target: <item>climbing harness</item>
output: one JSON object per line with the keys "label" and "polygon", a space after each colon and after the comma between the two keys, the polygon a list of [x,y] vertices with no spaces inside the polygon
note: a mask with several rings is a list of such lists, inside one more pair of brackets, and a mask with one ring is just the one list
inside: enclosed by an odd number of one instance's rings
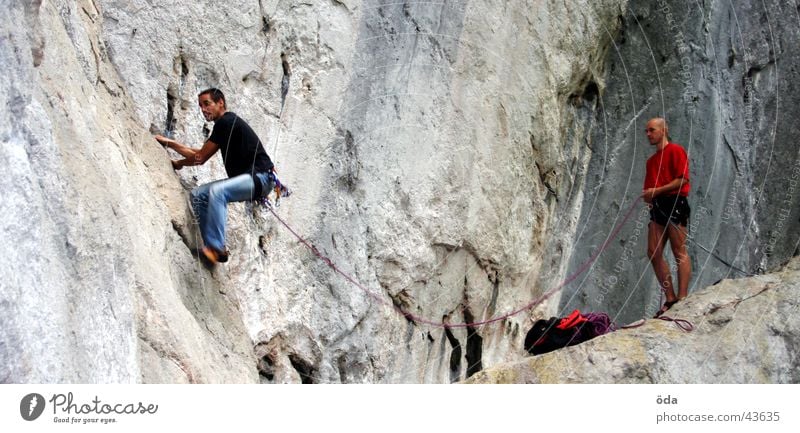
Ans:
{"label": "climbing harness", "polygon": [[[290,189],[278,179],[273,168],[273,171],[268,172],[268,184],[274,185],[271,191],[264,194],[259,198],[255,200],[258,205],[260,205],[269,210],[280,207],[281,198],[289,197],[292,193],[291,189]],[[269,198],[271,192],[275,193],[274,204]]]}

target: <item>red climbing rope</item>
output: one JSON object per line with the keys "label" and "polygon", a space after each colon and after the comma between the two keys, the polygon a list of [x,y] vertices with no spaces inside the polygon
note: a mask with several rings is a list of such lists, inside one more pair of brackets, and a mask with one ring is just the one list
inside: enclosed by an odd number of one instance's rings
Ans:
{"label": "red climbing rope", "polygon": [[659,315],[656,319],[665,321],[672,322],[682,330],[686,332],[691,332],[694,328],[693,324],[689,321],[685,319],[675,318],[664,315]]}
{"label": "red climbing rope", "polygon": [[570,283],[589,268],[592,264],[616,237],[632,215],[635,208],[641,198],[640,196],[633,202],[622,220],[605,241],[586,262],[581,265],[578,270],[559,284],[522,307],[511,312],[486,320],[468,323],[461,323],[453,324],[431,320],[413,314],[404,310],[397,305],[391,304],[365,287],[348,274],[337,267],[333,261],[321,253],[316,247],[301,236],[286,223],[271,207],[266,207],[293,235],[315,255],[328,265],[331,269],[362,290],[371,297],[380,303],[389,306],[408,319],[415,322],[443,328],[454,328],[475,327],[501,321],[530,309],[541,303]]}

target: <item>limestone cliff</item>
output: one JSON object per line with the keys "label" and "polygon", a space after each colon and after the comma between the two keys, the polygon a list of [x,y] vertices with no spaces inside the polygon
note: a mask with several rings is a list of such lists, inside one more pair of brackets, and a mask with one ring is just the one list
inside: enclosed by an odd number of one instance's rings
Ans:
{"label": "limestone cliff", "polygon": [[[658,1],[601,0],[386,2],[367,0],[197,2],[102,0],[4,2],[9,17],[0,28],[0,100],[5,108],[1,127],[0,241],[7,261],[0,274],[0,378],[1,382],[451,382],[499,363],[517,360],[529,317],[554,314],[580,292],[584,301],[598,289],[576,284],[561,298],[491,325],[446,329],[409,320],[387,304],[436,322],[457,323],[485,320],[519,308],[565,278],[592,250],[615,214],[591,214],[595,197],[614,209],[628,203],[624,185],[641,183],[619,174],[612,183],[597,177],[605,150],[614,142],[619,169],[637,173],[643,162],[634,131],[650,111],[622,107],[625,62],[658,52],[658,64],[677,65],[670,39],[651,38],[646,52],[636,28],[659,22]],[[168,153],[151,138],[161,132],[198,147],[210,130],[196,107],[196,93],[212,85],[224,89],[230,109],[246,119],[261,137],[281,176],[296,192],[277,211],[324,254],[371,291],[365,294],[317,260],[268,214],[236,203],[228,217],[229,263],[207,271],[192,253],[200,241],[186,200],[191,187],[225,176],[218,156],[205,166],[172,171]],[[797,50],[795,30],[777,26],[773,37],[754,35],[761,15],[754,11],[741,29],[758,44],[766,40],[773,53],[751,60],[732,47],[731,72],[746,62],[753,80],[750,104],[793,92],[774,71]],[[728,162],[749,166],[746,185],[760,185],[776,166],[789,171],[798,155],[789,138],[775,141],[775,166],[760,162],[761,143],[741,144]],[[686,22],[686,46],[702,60],[701,41],[723,40],[730,10],[713,2]],[[757,223],[710,227],[734,231],[743,251],[756,251],[772,238],[752,234],[771,222],[768,201],[735,198],[731,204]],[[694,102],[696,109],[717,100],[730,126],[738,123],[737,87]],[[779,126],[783,108],[752,111],[752,139]],[[701,174],[724,148],[720,145],[697,152]],[[797,224],[787,217],[774,237],[796,242]],[[613,249],[588,273],[595,279],[614,268]],[[777,240],[764,267],[795,251]],[[630,79],[639,91],[652,85],[645,66]],[[663,80],[668,95],[681,95],[682,80]],[[719,198],[718,183],[697,181],[698,188]],[[636,295],[635,308],[644,309],[649,298]],[[709,74],[698,66],[691,83]],[[721,86],[730,79],[723,72],[714,81]]]}
{"label": "limestone cliff", "polygon": [[0,95],[3,108],[1,163],[3,170],[0,226],[5,263],[0,272],[0,321],[0,382],[251,382],[258,379],[252,345],[229,277],[202,272],[174,229],[177,223],[189,219],[183,190],[160,146],[155,146],[135,109],[147,104],[131,94],[128,84],[120,77],[103,33],[107,21],[100,4],[90,2],[3,2],[8,13],[2,28]]}

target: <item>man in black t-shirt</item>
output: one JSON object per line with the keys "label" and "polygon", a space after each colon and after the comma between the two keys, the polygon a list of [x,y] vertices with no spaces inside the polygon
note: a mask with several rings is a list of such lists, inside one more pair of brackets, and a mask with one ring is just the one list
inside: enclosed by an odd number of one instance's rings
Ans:
{"label": "man in black t-shirt", "polygon": [[[200,165],[205,163],[220,149],[228,178],[199,186],[192,191],[192,206],[199,223],[204,245],[201,251],[207,259],[213,263],[227,261],[229,253],[225,247],[225,226],[227,214],[227,202],[256,200],[266,195],[276,184],[281,185],[274,176],[272,163],[257,135],[248,124],[234,113],[227,111],[225,96],[219,89],[212,88],[203,91],[198,96],[199,105],[206,120],[215,123],[211,134],[200,150],[190,148],[172,139],[159,135],[155,137],[157,141],[181,154],[185,159],[171,161],[174,169],[179,170],[185,166]],[[288,195],[288,190],[282,190],[276,191],[279,195]]]}

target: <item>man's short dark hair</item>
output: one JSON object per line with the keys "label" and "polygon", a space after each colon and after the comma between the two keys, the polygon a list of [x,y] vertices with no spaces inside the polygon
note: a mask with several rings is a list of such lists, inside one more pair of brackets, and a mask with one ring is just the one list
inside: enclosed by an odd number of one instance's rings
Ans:
{"label": "man's short dark hair", "polygon": [[227,105],[224,95],[222,91],[216,88],[209,88],[204,90],[198,94],[198,97],[208,94],[214,102],[218,102],[221,100]]}

